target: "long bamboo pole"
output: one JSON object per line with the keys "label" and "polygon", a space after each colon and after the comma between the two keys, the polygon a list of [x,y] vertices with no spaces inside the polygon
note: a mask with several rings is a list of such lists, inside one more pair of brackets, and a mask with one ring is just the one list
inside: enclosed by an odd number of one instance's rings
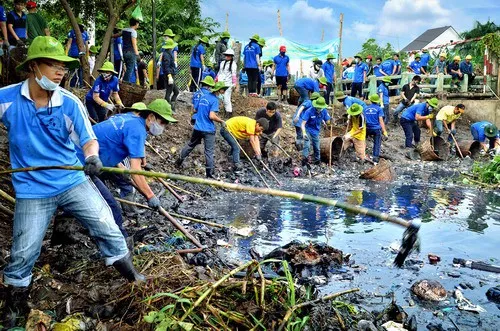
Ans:
{"label": "long bamboo pole", "polygon": [[15,199],[7,193],[0,189],[0,197],[1,197],[10,202],[14,204],[15,204]]}
{"label": "long bamboo pole", "polygon": [[[187,182],[198,184],[214,186],[236,191],[241,191],[293,199],[305,202],[310,202],[339,208],[352,213],[374,217],[382,221],[385,221],[405,227],[409,227],[414,223],[414,226],[419,227],[418,222],[414,222],[410,221],[371,209],[331,199],[296,192],[279,190],[267,188],[260,188],[231,183],[222,182],[203,178],[198,178],[175,174],[151,172],[140,170],[129,170],[116,168],[102,167],[103,172],[123,174],[133,174],[142,175],[148,177],[161,178]],[[57,169],[83,171],[83,167],[79,166],[41,166],[39,167],[20,168],[0,171],[0,175],[4,175],[19,172],[36,171]]]}
{"label": "long bamboo pole", "polygon": [[184,200],[172,187],[161,178],[157,178],[158,181],[181,203],[185,201]]}
{"label": "long bamboo pole", "polygon": [[452,134],[451,133],[449,129],[447,128],[446,128],[449,135],[451,135],[452,138],[458,151],[461,158],[463,159],[464,157],[460,148],[456,139],[455,140],[455,136]]}
{"label": "long bamboo pole", "polygon": [[279,145],[280,144],[275,143],[270,140],[269,140],[271,143],[272,144],[282,151],[288,158],[291,158],[290,154],[284,150],[284,148]]}
{"label": "long bamboo pole", "polygon": [[275,175],[271,170],[265,163],[263,160],[260,160],[260,161],[263,166],[270,174],[273,178],[278,184],[280,186],[281,186],[281,182],[279,181]]}

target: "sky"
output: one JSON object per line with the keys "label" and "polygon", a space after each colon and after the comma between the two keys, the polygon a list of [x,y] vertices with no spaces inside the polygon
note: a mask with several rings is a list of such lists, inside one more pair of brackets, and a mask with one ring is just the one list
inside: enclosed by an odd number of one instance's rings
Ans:
{"label": "sky", "polygon": [[489,19],[500,25],[500,1],[496,0],[375,0],[369,1],[339,0],[201,0],[202,16],[210,17],[220,24],[220,31],[224,31],[226,24],[226,13],[229,13],[229,33],[238,40],[246,40],[255,33],[265,38],[278,37],[277,13],[280,9],[283,37],[301,43],[312,44],[321,42],[322,31],[324,30],[324,41],[338,37],[340,13],[344,14],[342,46],[342,56],[351,56],[360,50],[363,42],[370,38],[375,38],[379,44],[391,43],[396,50],[403,48],[427,29],[451,25],[459,32],[471,29],[476,20],[484,23]]}

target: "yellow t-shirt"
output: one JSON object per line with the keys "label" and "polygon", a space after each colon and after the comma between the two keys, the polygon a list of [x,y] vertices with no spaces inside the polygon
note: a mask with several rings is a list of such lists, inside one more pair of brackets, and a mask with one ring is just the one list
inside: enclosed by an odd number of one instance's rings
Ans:
{"label": "yellow t-shirt", "polygon": [[[351,116],[349,115],[352,125],[350,132],[349,132],[354,139],[361,140],[361,141],[366,140],[366,122],[363,113],[359,114],[361,115],[355,116]],[[361,129],[361,132],[355,135],[354,136],[354,132],[359,131],[357,130]]]}
{"label": "yellow t-shirt", "polygon": [[441,108],[436,117],[437,120],[445,121],[448,123],[450,123],[460,118],[461,114],[462,113],[456,114],[454,112],[455,107],[453,106],[446,106],[442,108]]}
{"label": "yellow t-shirt", "polygon": [[251,135],[255,135],[256,120],[248,117],[242,116],[233,117],[226,121],[227,129],[238,139],[246,140],[249,139]]}
{"label": "yellow t-shirt", "polygon": [[[153,62],[151,59],[148,64],[148,68],[147,73],[148,71],[148,79],[151,85],[152,85],[154,80],[153,79]],[[138,78],[137,81],[139,81]]]}

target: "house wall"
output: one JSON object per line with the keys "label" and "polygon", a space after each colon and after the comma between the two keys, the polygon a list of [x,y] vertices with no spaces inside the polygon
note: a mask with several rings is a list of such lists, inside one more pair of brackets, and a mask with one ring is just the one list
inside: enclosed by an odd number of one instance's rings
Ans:
{"label": "house wall", "polygon": [[452,27],[449,28],[434,40],[429,43],[426,47],[427,48],[431,47],[446,44],[451,42],[449,41],[455,41],[462,40],[458,34]]}

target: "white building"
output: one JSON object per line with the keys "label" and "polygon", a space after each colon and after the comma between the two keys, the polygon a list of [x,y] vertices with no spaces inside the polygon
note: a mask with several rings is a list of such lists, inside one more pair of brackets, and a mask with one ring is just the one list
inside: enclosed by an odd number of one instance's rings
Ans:
{"label": "white building", "polygon": [[404,52],[408,52],[415,51],[419,52],[425,48],[430,48],[455,42],[463,40],[459,35],[457,31],[451,26],[447,26],[443,27],[430,29],[426,31],[406,46],[400,51]]}

